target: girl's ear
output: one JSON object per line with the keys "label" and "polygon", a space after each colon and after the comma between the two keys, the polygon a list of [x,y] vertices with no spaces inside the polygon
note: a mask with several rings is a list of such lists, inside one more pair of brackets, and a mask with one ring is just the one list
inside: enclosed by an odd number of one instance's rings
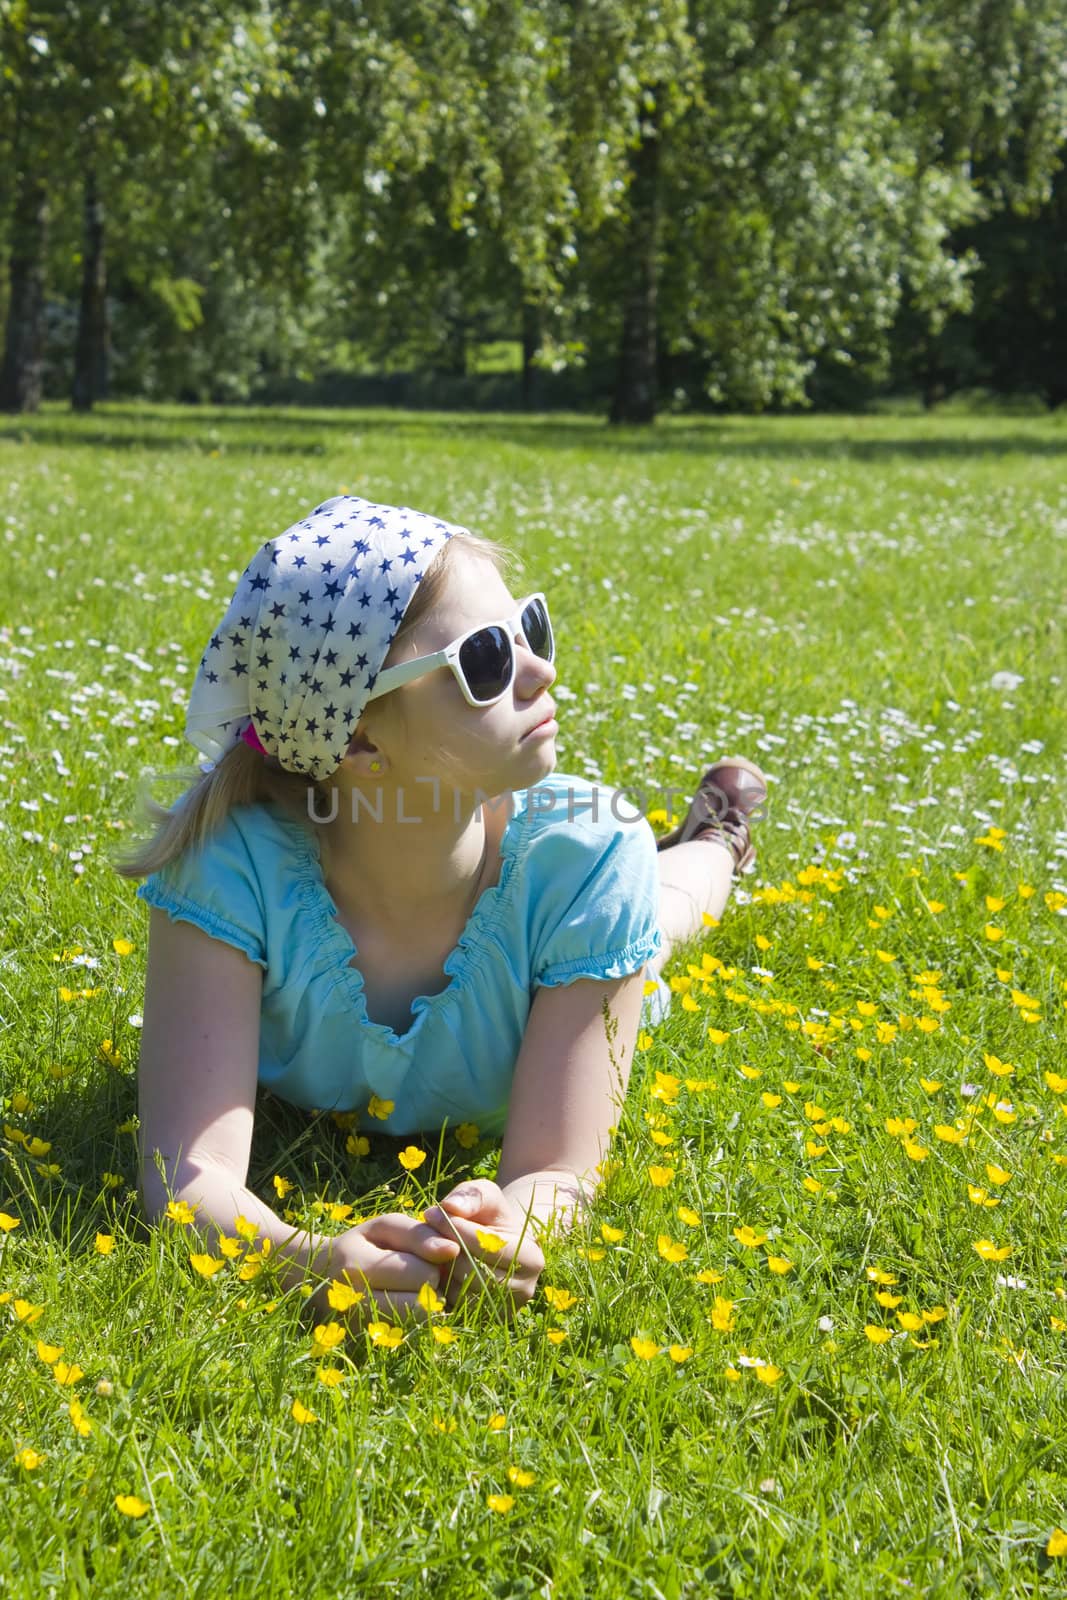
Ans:
{"label": "girl's ear", "polygon": [[344,761],[352,775],[357,778],[372,776],[379,776],[387,769],[387,759],[360,725],[352,736]]}

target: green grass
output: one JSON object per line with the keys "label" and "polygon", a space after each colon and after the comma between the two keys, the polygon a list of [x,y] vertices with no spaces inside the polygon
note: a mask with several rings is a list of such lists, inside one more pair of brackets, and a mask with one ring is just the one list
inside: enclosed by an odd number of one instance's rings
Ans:
{"label": "green grass", "polygon": [[[1067,1137],[1064,910],[1065,420],[957,416],[673,421],[649,433],[613,431],[587,419],[112,408],[79,420],[57,410],[0,423],[5,588],[0,607],[0,1076],[4,1130],[0,1209],[20,1221],[0,1244],[0,1476],[8,1531],[0,1537],[0,1588],[14,1595],[529,1596],[1067,1595],[1067,1562],[1045,1552],[1064,1511]],[[183,702],[201,647],[255,546],[340,489],[420,506],[512,543],[552,602],[559,632],[560,769],[646,790],[692,786],[710,756],[754,755],[775,779],[758,864],[718,926],[673,961],[674,1009],[642,1048],[592,1226],[552,1245],[543,1282],[577,1297],[565,1312],[539,1294],[510,1330],[471,1306],[445,1346],[419,1328],[394,1352],[360,1337],[317,1360],[302,1299],[259,1277],[197,1277],[181,1227],[145,1231],[136,1215],[133,1113],[147,913],[107,862],[133,812],[138,772],[181,765]],[[463,1171],[492,1172],[497,1150],[426,1140],[431,1159],[408,1178],[388,1140],[354,1161],[334,1123],[263,1106],[252,1181],[271,1200],[275,1173],[296,1184],[289,1203],[348,1202],[361,1214],[422,1202]],[[35,1350],[39,1338],[84,1370],[65,1388]],[[899,1308],[878,1304],[870,1269],[893,1275]],[[896,1315],[938,1309],[945,1315],[907,1333]],[[137,1495],[150,1509],[136,1520],[118,1512],[115,1495]],[[73,1394],[93,1428],[81,1437],[66,1407]],[[663,1259],[659,1235],[685,1244],[685,1260]],[[669,1187],[649,1183],[655,1163],[674,1169]],[[982,1260],[982,1238],[1012,1254]],[[20,1323],[16,1301],[44,1309]]]}

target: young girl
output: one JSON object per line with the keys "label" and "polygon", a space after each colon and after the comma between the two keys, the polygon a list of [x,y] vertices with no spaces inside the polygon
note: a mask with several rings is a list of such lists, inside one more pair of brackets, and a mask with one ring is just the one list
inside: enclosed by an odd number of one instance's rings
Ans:
{"label": "young girl", "polygon": [[[733,873],[752,864],[747,820],[767,793],[759,769],[742,760],[721,763],[707,774],[684,822],[657,845],[649,824],[585,781],[556,773],[555,639],[544,595],[511,593],[504,548],[425,514],[345,496],[328,501],[256,553],[204,652],[191,694],[186,733],[211,762],[170,812],[153,805],[157,835],[119,870],[147,880],[136,892],[152,907],[140,1067],[141,1186],[148,1215],[158,1219],[171,1197],[196,1206],[198,1222],[227,1232],[241,1213],[273,1244],[285,1275],[348,1279],[393,1312],[421,1314],[417,1292],[427,1283],[452,1305],[471,1279],[502,1285],[505,1309],[529,1300],[544,1262],[531,1225],[569,1219],[594,1190],[629,1074],[638,1028],[667,989],[657,977],[671,950],[724,910]],[[424,1215],[385,1214],[332,1237],[295,1232],[246,1186],[257,1083],[300,1107],[358,1111],[395,1136],[468,1123],[504,1139],[497,1181],[465,1181]]]}

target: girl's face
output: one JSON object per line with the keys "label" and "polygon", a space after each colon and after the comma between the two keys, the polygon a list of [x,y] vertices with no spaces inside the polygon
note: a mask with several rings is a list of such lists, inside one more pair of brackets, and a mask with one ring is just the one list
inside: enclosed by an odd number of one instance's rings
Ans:
{"label": "girl's face", "polygon": [[[451,668],[442,666],[370,703],[362,729],[387,758],[394,783],[436,778],[466,794],[478,790],[490,796],[537,783],[556,766],[555,730],[530,732],[556,709],[548,691],[556,677],[555,666],[533,654],[521,634],[514,636],[515,671],[507,693],[492,706],[470,706]],[[513,595],[489,559],[465,554],[450,565],[443,599],[432,615],[421,622],[391,665],[440,650],[471,629],[515,615],[522,596]]]}

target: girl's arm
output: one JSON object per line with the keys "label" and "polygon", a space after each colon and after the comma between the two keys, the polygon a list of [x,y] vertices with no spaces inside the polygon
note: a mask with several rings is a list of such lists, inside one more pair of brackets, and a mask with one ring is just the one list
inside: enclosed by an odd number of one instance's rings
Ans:
{"label": "girl's arm", "polygon": [[516,1066],[497,1182],[525,1213],[542,1222],[556,1216],[569,1223],[585,1199],[591,1198],[601,1177],[597,1169],[603,1161],[625,1098],[641,1015],[645,976],[643,971],[618,980],[579,979],[570,985],[537,989]]}
{"label": "girl's arm", "polygon": [[300,1281],[309,1269],[324,1276],[352,1275],[353,1281],[396,1292],[389,1297],[395,1309],[406,1309],[423,1281],[438,1285],[438,1264],[452,1260],[458,1248],[429,1228],[403,1216],[380,1217],[333,1237],[298,1231],[285,1222],[247,1187],[258,1065],[262,972],[240,951],[156,909],[152,909],[139,1078],[142,1198],[151,1222],[163,1217],[170,1199],[183,1200],[196,1209],[196,1225],[232,1235],[237,1216],[246,1217],[277,1251],[283,1280]]}
{"label": "girl's arm", "polygon": [[[511,1302],[516,1306],[530,1300],[545,1262],[532,1226],[558,1220],[566,1227],[596,1190],[603,1160],[626,1093],[640,1019],[645,977],[643,972],[618,980],[581,979],[568,986],[537,989],[515,1070],[497,1182],[468,1179],[425,1213],[427,1221],[461,1242],[465,1259],[456,1261],[447,1281],[447,1300],[452,1305],[474,1277],[507,1284]],[[494,1249],[478,1239],[479,1230],[505,1239],[506,1249]]]}

